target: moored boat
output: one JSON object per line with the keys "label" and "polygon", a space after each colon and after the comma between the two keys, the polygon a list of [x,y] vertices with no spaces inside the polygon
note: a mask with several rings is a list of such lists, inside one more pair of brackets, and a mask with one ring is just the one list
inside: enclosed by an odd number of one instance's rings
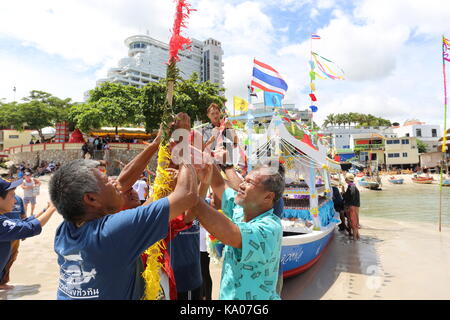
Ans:
{"label": "moored boat", "polygon": [[413,176],[412,181],[419,184],[432,184],[433,180],[434,181],[433,177],[414,177]]}
{"label": "moored boat", "polygon": [[380,183],[374,180],[369,177],[362,177],[358,182],[359,185],[366,188],[373,190],[379,190],[380,188]]}
{"label": "moored boat", "polygon": [[403,178],[390,177],[388,180],[390,183],[395,184],[403,184],[404,180]]}
{"label": "moored boat", "polygon": [[450,179],[445,179],[444,181],[443,179],[442,186],[450,187]]}

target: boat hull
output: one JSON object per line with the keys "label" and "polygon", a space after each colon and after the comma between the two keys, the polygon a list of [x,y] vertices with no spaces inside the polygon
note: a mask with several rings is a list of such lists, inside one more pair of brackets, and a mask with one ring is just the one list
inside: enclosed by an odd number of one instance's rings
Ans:
{"label": "boat hull", "polygon": [[391,179],[387,181],[391,182],[389,183],[396,184],[403,184],[404,180],[405,179]]}
{"label": "boat hull", "polygon": [[281,253],[281,262],[283,270],[283,277],[286,278],[299,274],[307,270],[315,264],[320,258],[333,237],[335,229],[336,223],[331,223],[326,229],[319,231],[312,232],[314,233],[291,236],[287,236],[283,237],[283,243]]}
{"label": "boat hull", "polygon": [[372,182],[360,181],[359,184],[362,188],[363,187],[373,190],[377,190],[380,189],[380,185],[378,183],[374,182]]}
{"label": "boat hull", "polygon": [[414,183],[423,184],[432,184],[434,180],[432,179],[434,178],[426,179],[418,179],[412,178],[412,180]]}

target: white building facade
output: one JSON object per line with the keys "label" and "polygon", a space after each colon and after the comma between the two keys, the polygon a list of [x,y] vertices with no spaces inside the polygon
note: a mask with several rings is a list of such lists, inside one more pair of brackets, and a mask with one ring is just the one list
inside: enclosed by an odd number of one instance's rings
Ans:
{"label": "white building facade", "polygon": [[441,135],[440,129],[440,125],[429,125],[422,122],[416,121],[408,121],[402,126],[393,128],[393,132],[397,133],[398,137],[414,137],[424,142],[427,146],[427,151],[430,152],[436,151],[439,144],[439,139]]}
{"label": "white building facade", "polygon": [[387,137],[395,137],[397,136],[390,127],[362,127],[346,126],[348,127],[340,126],[334,126],[330,127],[327,127],[320,132],[331,137],[331,145],[336,151],[340,151],[353,150],[353,135],[362,134],[378,134],[383,135]]}
{"label": "white building facade", "polygon": [[[169,56],[169,45],[153,38],[147,35],[137,35],[129,37],[124,41],[128,49],[128,57],[119,60],[118,67],[109,69],[106,79],[101,79],[97,81],[97,86],[104,82],[110,82],[121,83],[125,85],[131,85],[139,88],[150,82],[156,82],[166,77],[166,69]],[[223,70],[224,65],[222,61],[223,53],[220,42],[211,38],[204,41],[192,39],[191,50],[184,50],[179,53],[180,60],[177,64],[180,74],[183,79],[188,79],[195,71],[199,76],[199,81],[203,82],[208,80],[223,87],[224,83]]]}

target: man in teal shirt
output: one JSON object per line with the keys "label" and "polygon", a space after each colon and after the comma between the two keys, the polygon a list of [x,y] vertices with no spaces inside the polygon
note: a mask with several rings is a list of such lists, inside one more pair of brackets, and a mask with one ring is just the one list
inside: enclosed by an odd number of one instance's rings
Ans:
{"label": "man in teal shirt", "polygon": [[222,202],[222,208],[224,215],[201,201],[187,217],[196,216],[208,232],[225,244],[220,293],[220,299],[227,300],[276,300],[281,299],[276,291],[280,258],[282,235],[281,221],[273,212],[274,203],[281,198],[284,190],[284,169],[280,172],[266,166],[258,168],[250,172],[239,186],[238,192],[226,187],[225,183],[216,166],[212,166],[206,173],[199,173],[199,178],[202,184],[210,184],[215,194]]}

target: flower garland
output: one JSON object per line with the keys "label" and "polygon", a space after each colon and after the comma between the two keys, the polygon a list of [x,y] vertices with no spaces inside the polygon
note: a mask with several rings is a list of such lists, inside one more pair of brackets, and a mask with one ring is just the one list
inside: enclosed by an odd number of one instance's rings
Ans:
{"label": "flower garland", "polygon": [[[166,247],[163,240],[160,240],[144,252],[148,255],[146,268],[142,274],[142,276],[145,282],[145,289],[144,300],[156,300],[162,291],[160,284],[160,275],[159,273],[162,266],[161,259],[163,255],[162,252]],[[171,183],[171,176],[166,170],[170,164],[171,156],[168,145],[163,145],[159,147],[158,156],[158,163],[156,175],[153,188],[153,198],[155,201],[165,197],[172,192]]]}
{"label": "flower garland", "polygon": [[[162,114],[161,123],[162,134],[160,147],[158,153],[158,161],[154,186],[153,200],[158,200],[168,196],[173,190],[172,183],[172,177],[167,170],[171,162],[171,156],[169,146],[169,138],[168,134],[171,124],[174,119],[174,115],[172,106],[175,82],[178,77],[178,70],[175,63],[180,60],[178,56],[178,51],[191,44],[191,40],[186,38],[181,35],[181,29],[186,27],[186,20],[189,16],[190,12],[195,10],[190,8],[190,5],[184,0],[175,0],[177,4],[171,39],[169,43],[169,59],[167,69],[167,86],[166,99],[164,105],[165,112]],[[144,253],[148,255],[146,268],[142,275],[146,286],[144,296],[144,300],[155,300],[161,296],[162,290],[160,283],[160,273],[164,260],[164,253],[166,247],[163,239],[146,250]]]}

